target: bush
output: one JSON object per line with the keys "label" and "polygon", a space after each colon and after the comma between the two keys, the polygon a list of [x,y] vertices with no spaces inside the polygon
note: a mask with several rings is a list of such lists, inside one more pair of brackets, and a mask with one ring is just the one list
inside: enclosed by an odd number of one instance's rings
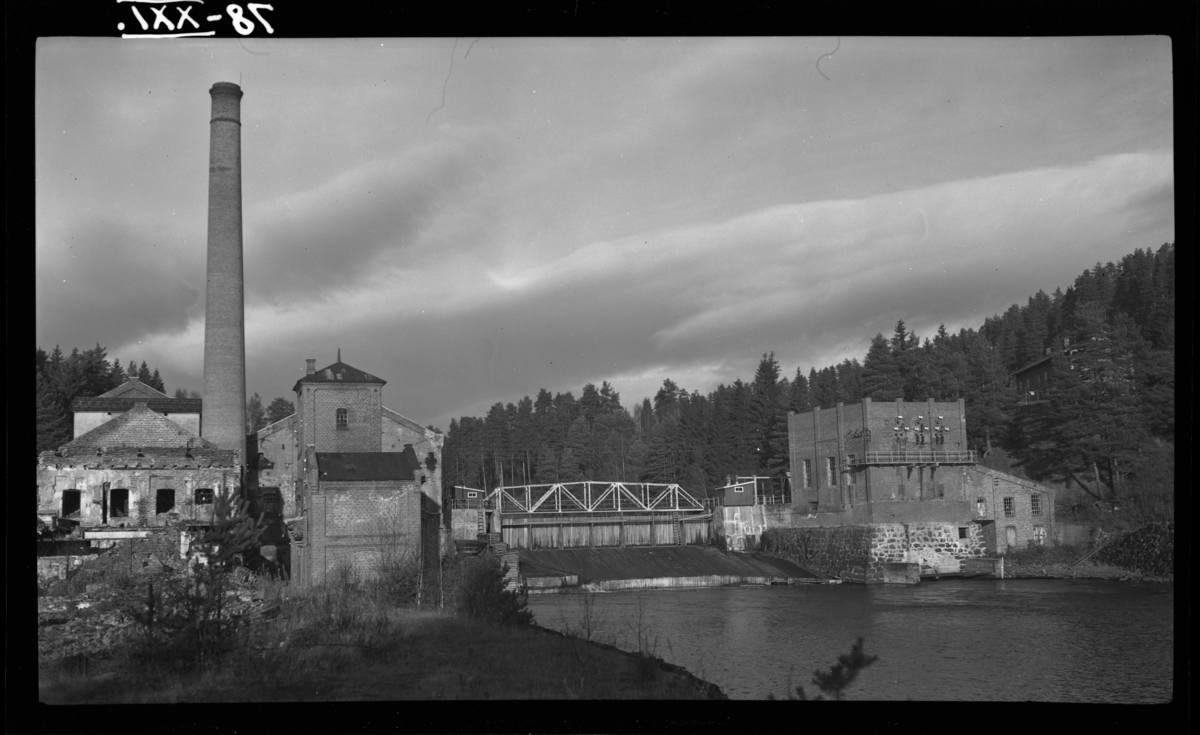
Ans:
{"label": "bush", "polygon": [[446,586],[451,605],[457,612],[470,618],[501,625],[527,625],[533,621],[533,613],[527,609],[525,597],[504,589],[504,580],[506,569],[493,554],[486,553],[476,556],[466,557],[454,563],[447,577],[449,582]]}

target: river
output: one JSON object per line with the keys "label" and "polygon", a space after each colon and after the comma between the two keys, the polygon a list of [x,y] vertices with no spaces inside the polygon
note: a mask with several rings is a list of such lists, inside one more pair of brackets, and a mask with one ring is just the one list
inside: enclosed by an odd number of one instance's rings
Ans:
{"label": "river", "polygon": [[866,653],[879,656],[878,662],[861,673],[846,695],[849,699],[1090,702],[1163,702],[1171,700],[1173,661],[1173,584],[1136,584],[1091,580],[946,580],[912,585],[810,585],[718,588],[531,596],[528,601],[539,625],[560,630],[580,627],[589,604],[599,639],[637,651],[638,624],[660,657],[720,686],[731,699],[757,699],[786,696],[789,677],[813,696],[812,671],[829,667],[862,635]]}

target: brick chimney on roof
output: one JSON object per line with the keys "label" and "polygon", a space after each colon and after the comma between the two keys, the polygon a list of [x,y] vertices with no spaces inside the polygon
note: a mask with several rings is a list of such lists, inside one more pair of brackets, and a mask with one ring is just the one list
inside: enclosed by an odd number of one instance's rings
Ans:
{"label": "brick chimney on roof", "polygon": [[315,366],[316,359],[306,359],[306,375],[312,375],[316,373]]}

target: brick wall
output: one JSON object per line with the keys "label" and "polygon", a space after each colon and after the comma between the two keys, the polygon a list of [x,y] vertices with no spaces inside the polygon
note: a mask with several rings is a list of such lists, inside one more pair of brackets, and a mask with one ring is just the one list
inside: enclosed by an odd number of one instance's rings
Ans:
{"label": "brick wall", "polygon": [[[411,444],[423,468],[416,476],[419,481],[423,476],[422,492],[440,506],[442,502],[442,452],[444,441],[444,436],[418,424],[392,410],[382,407],[381,412],[381,452],[401,452],[406,444]],[[431,471],[428,467],[427,460],[430,453],[434,454],[434,466]]]}
{"label": "brick wall", "polygon": [[299,514],[297,491],[297,468],[299,464],[298,435],[298,416],[293,415],[261,429],[257,435],[258,450],[273,467],[264,469],[259,468],[256,479],[258,487],[278,487],[283,500],[283,514],[285,518],[294,517]]}
{"label": "brick wall", "polygon": [[[846,469],[850,454],[862,459],[868,451],[921,450],[953,451],[966,449],[965,408],[961,400],[953,402],[875,402],[865,398],[862,403],[789,415],[789,455],[795,500],[805,506],[815,502],[828,509],[884,500],[921,500],[939,498],[938,485],[942,485],[940,498],[962,500],[964,483],[957,467],[873,467],[851,472]],[[831,460],[835,472],[828,471]],[[943,442],[936,442],[938,436],[945,437]],[[806,477],[805,462],[810,469]]]}
{"label": "brick wall", "polygon": [[[108,526],[156,526],[167,525],[181,519],[205,519],[211,516],[211,505],[195,503],[195,489],[200,488],[212,489],[216,494],[223,485],[236,494],[239,490],[239,473],[233,468],[179,468],[175,469],[147,467],[138,469],[73,465],[43,466],[38,468],[38,510],[62,513],[64,491],[79,491],[80,503],[78,520],[84,528],[104,525],[105,494],[108,494]],[[159,488],[174,490],[174,514],[156,514],[156,496]],[[127,516],[119,517],[113,515],[112,490],[128,490]]]}
{"label": "brick wall", "polygon": [[[1028,480],[980,466],[967,467],[967,496],[974,509],[973,518],[984,525],[985,537],[990,554],[1003,554],[1011,547],[1018,550],[1027,548],[1029,542],[1039,539],[1039,526],[1045,544],[1049,545],[1053,539],[1054,507],[1053,489]],[[1006,511],[1005,498],[1011,499],[1011,515]],[[1036,514],[1033,498],[1038,497]]]}
{"label": "brick wall", "polygon": [[[340,385],[320,384],[302,384],[298,399],[302,423],[302,441],[307,444],[315,444],[318,452],[370,452],[381,451],[381,415],[380,386],[373,384],[351,384]],[[345,408],[347,417],[345,428],[338,428],[337,411]]]}
{"label": "brick wall", "polygon": [[403,481],[352,482],[321,482],[317,493],[310,495],[307,509],[308,523],[304,546],[311,583],[321,584],[329,570],[340,564],[347,564],[365,575],[384,557],[401,553],[406,550],[419,554],[421,533],[421,493],[416,483]]}

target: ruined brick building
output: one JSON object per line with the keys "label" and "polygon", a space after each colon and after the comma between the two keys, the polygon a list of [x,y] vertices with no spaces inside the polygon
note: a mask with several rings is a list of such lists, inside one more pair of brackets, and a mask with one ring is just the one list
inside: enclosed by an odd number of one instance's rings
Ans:
{"label": "ruined brick building", "polygon": [[214,494],[224,489],[249,500],[251,513],[268,521],[262,550],[279,559],[298,583],[319,583],[331,567],[345,563],[367,572],[383,558],[383,551],[427,562],[438,558],[441,547],[440,483],[442,436],[381,405],[382,380],[340,361],[318,371],[312,359],[295,386],[297,413],[247,437],[241,191],[241,88],[221,81],[211,88],[209,192],[203,400],[173,399],[133,379],[101,396],[76,400],[74,440],[38,457],[38,529],[57,528],[109,546],[119,540],[145,539],[157,529],[198,530],[211,520]]}

